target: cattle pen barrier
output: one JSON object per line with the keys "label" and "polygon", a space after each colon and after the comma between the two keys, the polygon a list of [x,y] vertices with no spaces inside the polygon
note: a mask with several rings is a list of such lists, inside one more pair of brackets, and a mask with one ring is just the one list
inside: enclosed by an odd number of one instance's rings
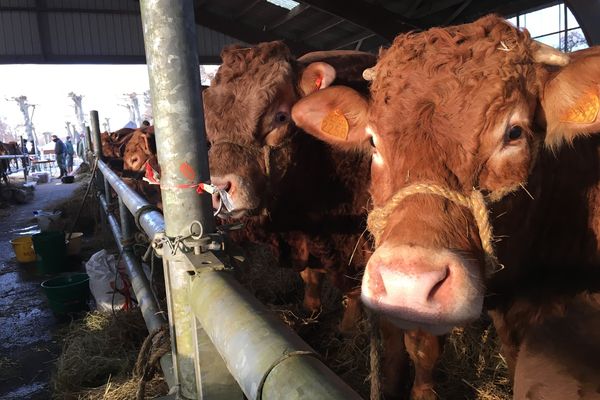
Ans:
{"label": "cattle pen barrier", "polygon": [[[161,173],[162,214],[120,179],[102,159],[98,112],[91,111],[91,135],[99,201],[131,280],[134,291],[150,335],[168,326],[171,342],[171,352],[160,359],[161,367],[171,390],[168,398],[195,399],[242,399],[244,395],[250,399],[360,399],[359,395],[326,366],[315,351],[236,281],[224,260],[225,254],[222,239],[215,226],[210,195],[196,192],[196,188],[181,184],[181,165],[194,172],[196,183],[209,182],[208,164],[197,56],[193,1],[141,0],[140,4],[153,107],[158,155]],[[139,258],[132,250],[135,226],[146,233],[151,243],[150,249],[162,257],[167,301],[167,316],[161,312]],[[111,212],[115,206],[112,193],[117,196],[119,219]]]}
{"label": "cattle pen barrier", "polygon": [[[9,162],[13,160],[26,159],[30,158],[29,157],[28,155],[0,155],[0,160],[9,160]],[[20,168],[18,167],[18,163],[17,161],[17,166],[15,170],[10,172],[12,175],[12,173],[23,172],[25,181],[27,181],[27,178],[29,170],[29,166],[23,166]],[[7,171],[2,171],[2,173],[7,173]]]}

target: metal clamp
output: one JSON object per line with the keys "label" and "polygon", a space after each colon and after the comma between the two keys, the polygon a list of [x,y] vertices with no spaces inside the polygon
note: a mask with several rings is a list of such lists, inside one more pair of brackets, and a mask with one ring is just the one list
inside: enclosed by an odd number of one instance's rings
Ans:
{"label": "metal clamp", "polygon": [[143,229],[141,226],[140,219],[142,215],[146,212],[153,211],[162,212],[159,208],[154,205],[148,204],[146,204],[136,210],[133,214],[134,219],[135,223],[139,230],[143,231]]}

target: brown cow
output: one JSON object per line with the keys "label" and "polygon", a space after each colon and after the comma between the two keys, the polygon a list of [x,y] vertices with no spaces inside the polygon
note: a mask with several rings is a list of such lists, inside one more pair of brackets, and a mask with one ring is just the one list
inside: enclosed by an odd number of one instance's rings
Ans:
{"label": "brown cow", "polygon": [[[305,130],[339,148],[351,149],[373,155],[371,195],[375,209],[368,222],[378,247],[370,259],[362,282],[362,298],[369,307],[394,319],[397,325],[408,328],[421,327],[433,332],[447,332],[452,326],[477,319],[481,312],[487,280],[488,299],[511,368],[514,364],[518,348],[528,331],[542,323],[553,307],[568,306],[576,293],[600,290],[600,137],[588,135],[600,130],[600,49],[582,50],[571,57],[535,43],[526,31],[519,30],[498,17],[488,16],[470,24],[398,36],[369,74],[374,77],[369,105],[353,89],[331,87],[299,101],[293,109],[294,120]],[[333,115],[344,116],[349,124],[349,132],[341,138],[330,135],[324,122]],[[495,255],[487,217],[486,202],[497,240]]]}
{"label": "brown cow", "polygon": [[114,132],[101,132],[101,147],[103,156],[110,159],[119,159],[123,157],[126,144],[130,140],[135,129],[129,128],[123,128],[119,130]]}
{"label": "brown cow", "polygon": [[[357,287],[371,247],[363,237],[369,186],[368,167],[371,156],[358,153],[349,155],[301,133],[290,121],[291,108],[298,99],[333,83],[347,85],[366,92],[366,83],[362,78],[362,70],[375,64],[374,55],[356,52],[317,52],[294,59],[285,45],[280,42],[271,42],[249,48],[231,47],[222,52],[223,62],[210,87],[204,92],[204,101],[207,135],[211,145],[209,156],[212,183],[226,190],[234,208],[228,215],[235,218],[262,215],[266,222],[262,229],[283,235],[292,252],[292,258],[305,283],[304,307],[312,312],[321,308],[320,291],[324,273],[348,296],[347,308],[341,324],[342,331],[353,327],[360,310]],[[387,336],[385,367],[385,392],[397,392],[402,380],[400,369],[405,360],[403,338],[389,332],[398,328],[385,325],[383,333]],[[427,357],[412,351],[416,346],[408,345],[412,358],[420,365],[413,389],[414,397],[431,396],[431,371]],[[424,340],[439,343],[436,337],[415,334],[408,337],[410,343]],[[215,196],[215,207],[219,206],[220,197]]]}
{"label": "brown cow", "polygon": [[[563,301],[560,307],[555,307],[544,315],[544,319],[527,331],[520,346],[515,371],[514,400],[554,400],[575,399],[600,400],[600,321],[600,294],[585,293],[574,297],[567,303]],[[518,312],[521,308],[518,303],[511,308],[511,312]]]}
{"label": "brown cow", "polygon": [[149,161],[156,171],[160,172],[158,165],[156,154],[156,144],[153,125],[138,129],[131,132],[122,152],[123,162],[123,168],[124,172],[136,172],[145,171],[145,163]]}

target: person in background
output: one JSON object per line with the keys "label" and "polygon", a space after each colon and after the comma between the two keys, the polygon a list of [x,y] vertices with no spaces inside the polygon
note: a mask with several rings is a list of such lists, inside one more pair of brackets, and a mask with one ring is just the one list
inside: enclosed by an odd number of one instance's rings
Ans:
{"label": "person in background", "polygon": [[71,174],[73,171],[73,165],[74,147],[72,143],[71,138],[70,136],[67,136],[65,145],[66,147],[66,169],[68,174]]}
{"label": "person in background", "polygon": [[79,135],[79,140],[77,143],[77,155],[80,159],[84,160],[85,155],[84,144],[84,135],[82,134]]}
{"label": "person in background", "polygon": [[60,170],[60,174],[57,178],[61,178],[67,175],[66,167],[65,165],[66,147],[64,143],[59,139],[57,135],[52,135],[51,137],[53,142],[55,143],[55,147],[54,152],[55,152],[56,162]]}
{"label": "person in background", "polygon": [[22,155],[28,156],[27,158],[23,158],[21,159],[22,161],[23,168],[27,168],[29,165],[29,156],[27,148],[27,144],[28,140],[26,139],[22,139],[22,142],[20,150]]}

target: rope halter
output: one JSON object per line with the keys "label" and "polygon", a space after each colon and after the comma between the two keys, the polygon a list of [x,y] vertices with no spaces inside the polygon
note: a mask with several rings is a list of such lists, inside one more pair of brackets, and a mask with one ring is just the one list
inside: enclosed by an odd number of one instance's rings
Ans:
{"label": "rope halter", "polygon": [[440,196],[470,210],[476,222],[485,257],[486,270],[487,274],[491,274],[503,268],[496,258],[493,243],[493,232],[489,220],[488,210],[482,193],[474,188],[470,196],[466,196],[460,193],[435,184],[428,184],[420,183],[410,185],[399,190],[384,206],[375,208],[369,213],[367,223],[369,229],[375,240],[375,245],[379,246],[384,231],[387,225],[389,217],[403,200],[410,196],[418,194],[427,194]]}

